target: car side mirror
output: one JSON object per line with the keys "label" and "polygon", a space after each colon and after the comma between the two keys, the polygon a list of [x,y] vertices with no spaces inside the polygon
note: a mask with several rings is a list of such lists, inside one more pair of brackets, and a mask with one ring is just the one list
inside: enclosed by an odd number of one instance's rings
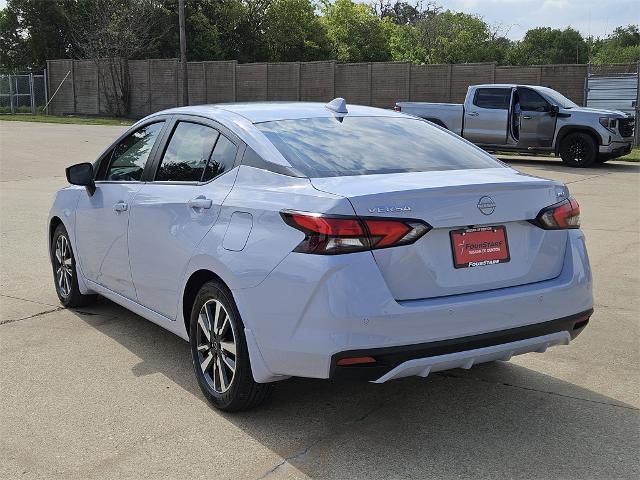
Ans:
{"label": "car side mirror", "polygon": [[66,168],[66,177],[68,182],[73,185],[85,186],[90,197],[94,194],[96,189],[94,180],[93,167],[91,163],[79,163]]}
{"label": "car side mirror", "polygon": [[559,112],[560,110],[558,105],[551,105],[550,108],[549,112],[551,116],[556,116]]}

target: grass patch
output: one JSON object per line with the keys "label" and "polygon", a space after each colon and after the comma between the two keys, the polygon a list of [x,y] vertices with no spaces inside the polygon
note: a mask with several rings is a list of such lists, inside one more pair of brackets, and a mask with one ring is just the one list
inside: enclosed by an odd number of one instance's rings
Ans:
{"label": "grass patch", "polygon": [[620,157],[614,160],[628,161],[631,162],[640,162],[640,147],[634,147],[631,152],[627,155]]}
{"label": "grass patch", "polygon": [[12,121],[35,122],[48,123],[71,124],[98,125],[103,125],[126,126],[131,125],[136,121],[129,119],[118,118],[98,117],[68,116],[38,115],[0,115],[0,121]]}

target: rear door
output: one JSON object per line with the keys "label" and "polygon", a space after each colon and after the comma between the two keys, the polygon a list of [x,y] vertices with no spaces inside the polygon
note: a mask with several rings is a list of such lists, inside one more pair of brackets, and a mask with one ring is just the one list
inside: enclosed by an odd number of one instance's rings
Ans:
{"label": "rear door", "polygon": [[129,249],[132,275],[139,303],[171,319],[176,318],[178,298],[185,269],[196,247],[217,220],[221,205],[233,186],[237,171],[234,167],[241,143],[224,128],[210,121],[184,116],[175,119],[168,129],[166,145],[149,179],[136,195],[132,208],[129,229]]}
{"label": "rear door", "polygon": [[520,104],[520,122],[518,147],[522,148],[537,147],[551,147],[553,140],[557,117],[551,113],[550,105],[542,96],[532,89],[521,87],[517,89],[517,97]]}
{"label": "rear door", "polygon": [[507,87],[503,88],[482,87],[476,89],[470,104],[466,102],[465,107],[463,133],[464,138],[476,144],[501,145],[505,144],[507,137],[508,117],[511,94],[511,89]]}
{"label": "rear door", "polygon": [[96,190],[93,196],[81,195],[77,206],[75,229],[80,267],[85,277],[111,290],[132,300],[136,298],[129,266],[127,238],[127,229],[130,217],[130,210],[135,194],[143,187],[143,173],[148,166],[148,161],[152,158],[165,122],[156,120],[140,127],[123,139],[101,159],[96,178]]}

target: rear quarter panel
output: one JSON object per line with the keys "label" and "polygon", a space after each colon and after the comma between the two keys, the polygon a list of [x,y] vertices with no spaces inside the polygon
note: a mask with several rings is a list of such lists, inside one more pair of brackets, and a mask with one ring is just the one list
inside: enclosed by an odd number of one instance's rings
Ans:
{"label": "rear quarter panel", "polygon": [[441,123],[445,128],[461,136],[462,130],[463,113],[464,111],[462,104],[433,103],[422,102],[398,102],[397,105],[401,107],[401,112],[413,115],[432,121],[437,124]]}

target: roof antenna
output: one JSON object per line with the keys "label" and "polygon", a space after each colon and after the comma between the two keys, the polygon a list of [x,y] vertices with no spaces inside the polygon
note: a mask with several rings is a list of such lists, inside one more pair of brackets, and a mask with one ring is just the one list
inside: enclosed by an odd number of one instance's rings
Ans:
{"label": "roof antenna", "polygon": [[348,114],[348,112],[345,99],[339,97],[332,100],[332,101],[325,105],[325,109],[326,108],[335,112],[339,114]]}

